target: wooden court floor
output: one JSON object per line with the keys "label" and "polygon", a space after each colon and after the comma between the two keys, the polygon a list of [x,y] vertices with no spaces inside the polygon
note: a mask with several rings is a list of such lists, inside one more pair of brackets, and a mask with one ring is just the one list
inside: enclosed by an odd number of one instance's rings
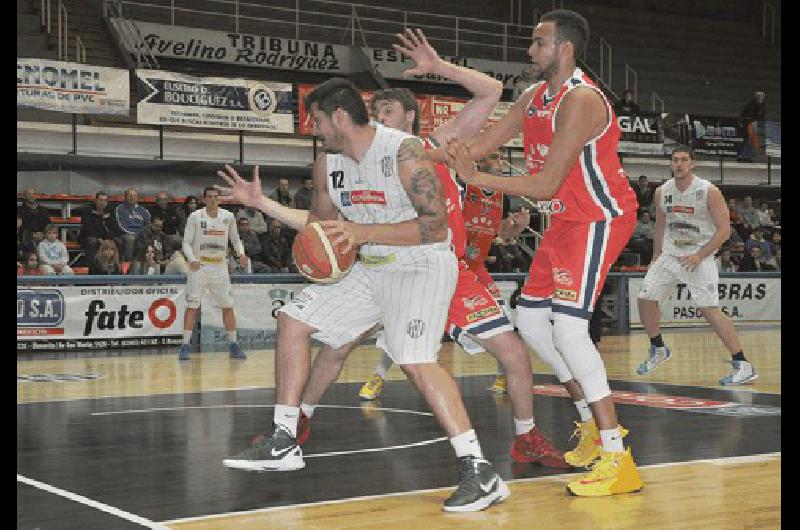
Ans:
{"label": "wooden court floor", "polygon": [[[724,349],[714,334],[704,330],[665,331],[664,336],[675,355],[648,378],[634,373],[646,353],[648,341],[643,333],[604,337],[600,345],[622,423],[632,431],[627,438],[647,486],[640,493],[597,499],[574,498],[565,494],[564,486],[576,474],[512,462],[507,452],[513,436],[509,399],[487,392],[496,364],[488,355],[469,356],[451,342],[443,345],[440,362],[456,377],[485,454],[509,483],[512,493],[508,501],[478,514],[444,515],[440,506],[458,480],[451,447],[425,405],[398,369],[393,368],[380,403],[363,404],[356,395],[361,382],[370,374],[379,355],[373,346],[363,345],[348,359],[339,382],[326,394],[312,424],[312,436],[305,448],[307,468],[295,473],[244,473],[223,469],[221,459],[244,448],[271,421],[274,387],[272,350],[249,351],[248,361],[231,361],[224,353],[200,352],[189,363],[179,363],[174,352],[139,352],[17,356],[17,527],[26,528],[408,528],[414,525],[433,528],[780,528],[781,450],[781,352],[779,327],[740,327],[744,350],[761,377],[752,385],[723,389],[716,381],[729,372]],[[575,410],[543,363],[534,358],[537,425],[562,449],[570,449]]]}

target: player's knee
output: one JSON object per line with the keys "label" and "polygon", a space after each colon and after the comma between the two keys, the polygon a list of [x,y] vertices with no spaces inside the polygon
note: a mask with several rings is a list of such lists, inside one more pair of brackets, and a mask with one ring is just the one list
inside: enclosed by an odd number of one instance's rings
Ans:
{"label": "player's knee", "polygon": [[553,326],[550,320],[552,313],[551,308],[531,308],[517,307],[517,320],[520,334],[525,341],[534,351],[541,360],[549,365],[560,382],[568,381],[574,377],[554,343]]}
{"label": "player's knee", "polygon": [[595,402],[610,394],[605,369],[601,358],[590,338],[587,320],[565,314],[555,314],[554,319],[553,331],[556,347],[563,357],[571,372],[582,388],[588,402]]}

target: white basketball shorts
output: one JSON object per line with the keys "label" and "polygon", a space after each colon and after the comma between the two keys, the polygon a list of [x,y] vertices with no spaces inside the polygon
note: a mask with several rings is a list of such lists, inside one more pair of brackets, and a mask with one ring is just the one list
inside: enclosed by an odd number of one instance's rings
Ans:
{"label": "white basketball shorts", "polygon": [[384,258],[370,257],[368,261],[360,259],[342,280],[333,284],[311,284],[279,310],[317,330],[312,337],[334,348],[338,348],[354,340],[376,324],[381,323],[384,329],[383,339],[388,354],[397,365],[436,362],[447,317],[449,304],[455,288],[458,272],[456,256],[444,245],[439,248],[423,247],[411,247],[394,252]]}
{"label": "white basketball shorts", "polygon": [[671,294],[678,283],[686,283],[692,299],[697,307],[717,307],[719,303],[718,289],[719,275],[713,255],[706,258],[692,271],[687,270],[678,260],[676,256],[661,254],[657,260],[651,265],[643,281],[638,297],[648,300],[660,301],[665,299]]}
{"label": "white basketball shorts", "polygon": [[187,274],[186,297],[186,307],[195,309],[200,307],[202,295],[204,291],[210,298],[215,306],[223,308],[229,308],[233,307],[233,300],[230,279],[226,266],[211,265],[201,265],[200,270],[196,271],[189,270]]}

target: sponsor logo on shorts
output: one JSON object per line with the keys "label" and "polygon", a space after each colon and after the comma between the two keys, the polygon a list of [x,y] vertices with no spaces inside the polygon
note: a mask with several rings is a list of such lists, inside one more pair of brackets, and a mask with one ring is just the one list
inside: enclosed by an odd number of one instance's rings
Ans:
{"label": "sponsor logo on shorts", "polygon": [[552,268],[553,276],[555,283],[562,285],[570,286],[573,285],[573,278],[571,273],[568,269],[558,268]]}
{"label": "sponsor logo on shorts", "polygon": [[481,310],[467,315],[466,318],[467,322],[472,323],[486,318],[492,316],[499,314],[502,311],[496,306],[491,306]]}
{"label": "sponsor logo on shorts", "polygon": [[406,330],[408,335],[413,339],[418,339],[423,335],[425,327],[425,323],[419,319],[413,319],[408,322]]}
{"label": "sponsor logo on shorts", "polygon": [[463,306],[470,310],[474,310],[474,309],[479,306],[485,305],[489,302],[482,296],[478,295],[467,297],[462,297],[462,302]]}
{"label": "sponsor logo on shorts", "polygon": [[577,291],[564,289],[556,289],[554,297],[562,300],[573,301],[577,301],[578,295]]}
{"label": "sponsor logo on shorts", "polygon": [[369,190],[354,190],[350,192],[350,200],[352,204],[378,204],[385,205],[386,203],[385,193],[383,191]]}

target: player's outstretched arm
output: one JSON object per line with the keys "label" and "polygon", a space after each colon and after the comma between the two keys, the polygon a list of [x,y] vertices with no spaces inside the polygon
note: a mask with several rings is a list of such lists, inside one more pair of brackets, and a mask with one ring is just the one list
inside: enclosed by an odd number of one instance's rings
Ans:
{"label": "player's outstretched arm", "polygon": [[289,208],[265,196],[262,192],[259,174],[259,166],[254,166],[253,181],[249,182],[245,180],[230,165],[225,165],[226,172],[218,171],[217,175],[228,183],[231,187],[226,187],[219,185],[214,186],[220,193],[222,199],[228,199],[255,208],[280,221],[291,228],[296,230],[305,226],[308,216],[308,211]]}

